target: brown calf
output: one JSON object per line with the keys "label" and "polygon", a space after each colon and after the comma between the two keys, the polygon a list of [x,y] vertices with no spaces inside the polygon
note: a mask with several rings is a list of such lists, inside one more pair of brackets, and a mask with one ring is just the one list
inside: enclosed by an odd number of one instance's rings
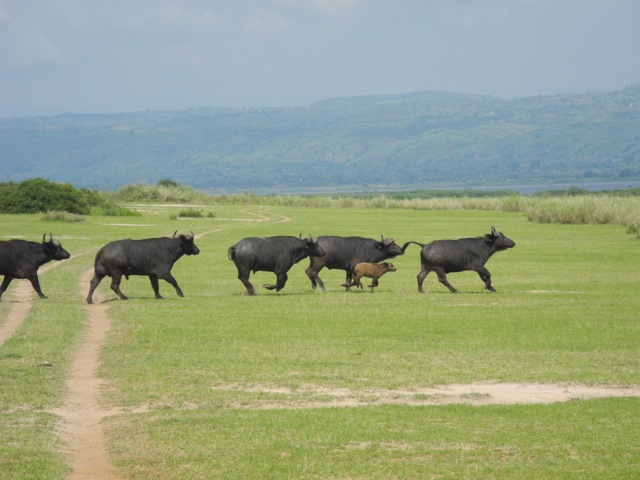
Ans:
{"label": "brown calf", "polygon": [[363,289],[360,279],[364,277],[372,278],[372,284],[368,286],[371,288],[371,293],[373,293],[373,289],[378,285],[378,279],[387,272],[394,272],[398,269],[390,262],[385,262],[377,264],[375,263],[362,262],[355,265],[354,270],[355,274],[350,284],[343,284],[348,290],[352,286],[356,286]]}

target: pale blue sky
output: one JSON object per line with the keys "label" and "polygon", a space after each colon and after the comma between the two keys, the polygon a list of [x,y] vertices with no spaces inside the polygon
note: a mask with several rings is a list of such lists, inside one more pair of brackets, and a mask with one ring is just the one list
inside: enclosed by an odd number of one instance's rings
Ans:
{"label": "pale blue sky", "polygon": [[430,90],[491,95],[502,98],[613,90],[640,82],[640,0],[180,0],[0,0],[0,115],[62,113],[103,113],[210,106],[225,107],[303,106],[331,97],[379,94],[394,94]]}

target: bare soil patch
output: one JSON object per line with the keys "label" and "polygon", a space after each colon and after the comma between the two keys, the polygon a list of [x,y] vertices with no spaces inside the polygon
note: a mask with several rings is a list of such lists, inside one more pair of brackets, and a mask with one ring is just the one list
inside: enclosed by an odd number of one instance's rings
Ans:
{"label": "bare soil patch", "polygon": [[480,383],[443,385],[431,388],[419,388],[407,390],[393,390],[371,389],[356,390],[327,388],[314,385],[304,385],[295,389],[279,387],[226,385],[215,387],[216,390],[241,391],[282,395],[282,400],[269,400],[243,403],[236,408],[257,409],[301,409],[331,407],[357,407],[388,404],[421,406],[455,404],[481,405],[534,404],[548,404],[581,399],[590,399],[610,397],[640,397],[640,386],[619,387],[609,386],[590,386],[575,384],[507,383]]}

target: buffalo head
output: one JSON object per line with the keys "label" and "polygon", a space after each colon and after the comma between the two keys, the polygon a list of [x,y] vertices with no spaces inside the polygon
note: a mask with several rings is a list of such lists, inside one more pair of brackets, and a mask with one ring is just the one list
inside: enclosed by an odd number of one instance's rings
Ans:
{"label": "buffalo head", "polygon": [[44,233],[42,241],[42,246],[48,257],[54,260],[62,260],[70,258],[70,254],[62,247],[60,242],[53,239],[52,233],[50,233],[50,237],[48,241],[46,241],[46,233]]}
{"label": "buffalo head", "polygon": [[[195,245],[194,240],[194,235],[192,232],[189,234],[182,234],[178,236],[178,238],[181,247],[186,255],[198,255],[200,252],[199,248]],[[172,237],[175,238],[177,230]]]}
{"label": "buffalo head", "polygon": [[381,241],[376,243],[376,248],[387,253],[387,258],[393,258],[399,255],[404,255],[404,250],[398,245],[397,245],[392,237],[385,238],[382,234],[381,237]]}
{"label": "buffalo head", "polygon": [[508,238],[501,232],[496,231],[494,227],[491,228],[491,233],[485,235],[485,239],[488,243],[492,243],[497,251],[502,251],[507,249],[512,248],[516,245],[514,241]]}
{"label": "buffalo head", "polygon": [[304,238],[305,245],[309,252],[309,256],[314,257],[321,257],[325,255],[325,250],[319,245],[317,237],[314,237],[310,235],[305,239]]}

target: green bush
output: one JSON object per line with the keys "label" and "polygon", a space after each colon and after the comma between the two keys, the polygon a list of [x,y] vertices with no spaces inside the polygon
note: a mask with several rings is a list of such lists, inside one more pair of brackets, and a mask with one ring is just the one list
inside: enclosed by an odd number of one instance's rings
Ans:
{"label": "green bush", "polygon": [[18,183],[12,182],[0,184],[0,213],[39,213],[53,211],[58,211],[84,215],[89,213],[90,206],[88,194],[66,183],[56,183],[40,178],[35,178]]}

